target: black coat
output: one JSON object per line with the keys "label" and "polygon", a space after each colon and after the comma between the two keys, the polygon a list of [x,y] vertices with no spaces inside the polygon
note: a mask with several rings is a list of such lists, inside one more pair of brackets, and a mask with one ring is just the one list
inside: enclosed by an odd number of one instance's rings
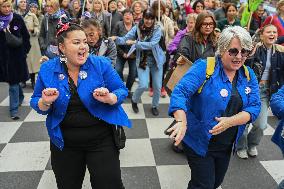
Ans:
{"label": "black coat", "polygon": [[19,47],[9,47],[6,41],[5,32],[0,30],[0,82],[7,82],[10,84],[15,84],[21,82],[27,81],[29,78],[29,74],[27,66],[26,59],[28,53],[31,47],[29,39],[30,37],[24,21],[20,15],[13,13],[13,18],[10,24],[10,30],[12,34],[18,37],[21,37],[23,42]]}

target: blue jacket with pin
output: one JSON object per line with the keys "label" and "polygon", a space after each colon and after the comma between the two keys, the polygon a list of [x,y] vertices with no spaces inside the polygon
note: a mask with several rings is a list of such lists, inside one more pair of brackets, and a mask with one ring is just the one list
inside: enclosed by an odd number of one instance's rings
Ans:
{"label": "blue jacket with pin", "polygon": [[[120,77],[112,67],[109,59],[102,57],[90,55],[84,64],[80,68],[78,80],[77,89],[80,99],[91,114],[96,117],[103,120],[109,124],[121,126],[131,127],[131,123],[121,106],[122,102],[127,98],[128,91]],[[46,122],[46,126],[51,140],[56,146],[62,150],[64,146],[64,142],[60,128],[60,122],[64,119],[71,93],[70,92],[68,82],[68,77],[63,66],[60,62],[59,58],[54,58],[42,64],[30,103],[31,107],[41,114],[47,115]],[[42,95],[42,91],[46,88],[56,88],[59,92],[59,96],[57,99],[47,111],[41,111],[38,106],[38,102]],[[111,105],[97,101],[92,94],[94,90],[101,87],[104,87],[117,96],[117,104]]]}
{"label": "blue jacket with pin", "polygon": [[[200,59],[195,62],[189,70],[179,82],[174,89],[170,100],[169,113],[171,117],[176,110],[183,110],[186,112],[187,122],[187,131],[182,141],[191,148],[198,154],[202,156],[205,156],[207,152],[210,139],[212,135],[208,132],[218,123],[215,119],[215,117],[221,117],[225,111],[231,95],[232,85],[224,71],[223,65],[221,61],[220,57],[216,57],[216,63],[213,75],[205,83],[200,94],[197,91],[206,79],[206,71],[207,61]],[[245,70],[242,66],[238,71],[237,88],[243,102],[243,106],[242,111],[247,111],[251,117],[250,123],[257,119],[261,106],[258,83],[255,75],[252,69],[248,68],[250,78],[249,80],[245,74]],[[234,145],[242,135],[246,125],[239,126],[237,136]]]}

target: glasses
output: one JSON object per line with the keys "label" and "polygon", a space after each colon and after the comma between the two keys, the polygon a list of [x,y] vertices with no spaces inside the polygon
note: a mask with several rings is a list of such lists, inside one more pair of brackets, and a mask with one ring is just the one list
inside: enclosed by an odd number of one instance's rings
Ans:
{"label": "glasses", "polygon": [[214,23],[212,22],[208,23],[202,23],[201,27],[202,26],[204,28],[209,27],[207,26],[211,27],[209,28],[214,27]]}
{"label": "glasses", "polygon": [[240,49],[242,50],[240,51],[236,48],[232,48],[228,50],[229,55],[232,56],[236,57],[240,52],[241,54],[241,56],[244,58],[248,57],[250,55],[251,51],[243,48],[244,49]]}

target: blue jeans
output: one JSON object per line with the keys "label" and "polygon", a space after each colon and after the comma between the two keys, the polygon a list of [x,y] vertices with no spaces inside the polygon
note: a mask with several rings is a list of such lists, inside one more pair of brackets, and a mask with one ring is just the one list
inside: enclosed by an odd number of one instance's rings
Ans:
{"label": "blue jeans", "polygon": [[158,107],[162,84],[162,79],[163,69],[158,69],[157,64],[156,66],[154,57],[148,57],[147,61],[147,65],[145,70],[141,68],[137,68],[138,72],[139,83],[138,87],[135,91],[133,95],[132,100],[133,102],[138,103],[144,91],[145,91],[148,89],[149,81],[149,74],[150,72],[153,80],[153,92],[152,107]]}
{"label": "blue jeans", "polygon": [[134,59],[126,59],[122,57],[118,56],[116,62],[115,68],[122,80],[124,79],[123,76],[123,72],[124,66],[127,60],[129,67],[129,71],[126,83],[126,86],[129,91],[131,91],[131,89],[135,80],[136,74],[136,60]]}
{"label": "blue jeans", "polygon": [[237,146],[237,150],[239,150],[251,148],[256,146],[259,145],[260,142],[263,135],[263,131],[267,128],[268,110],[269,104],[269,89],[267,84],[263,85],[261,85],[259,86],[260,90],[261,106],[261,111],[257,119],[252,124],[253,126],[250,132],[248,134],[248,124],[242,136],[239,140]]}
{"label": "blue jeans", "polygon": [[282,180],[279,184],[277,188],[278,189],[284,189],[284,180]]}
{"label": "blue jeans", "polygon": [[10,116],[16,116],[18,112],[18,107],[20,106],[24,99],[23,91],[20,85],[18,84],[12,84],[14,85],[9,85],[9,95],[10,101],[9,99],[10,105]]}

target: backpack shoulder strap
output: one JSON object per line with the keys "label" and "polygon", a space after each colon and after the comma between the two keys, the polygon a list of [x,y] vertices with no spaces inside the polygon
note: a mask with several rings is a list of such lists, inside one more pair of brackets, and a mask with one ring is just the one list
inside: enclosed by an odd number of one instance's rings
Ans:
{"label": "backpack shoulder strap", "polygon": [[206,73],[206,78],[201,86],[198,90],[198,94],[200,94],[202,91],[203,87],[209,78],[213,75],[215,68],[215,57],[207,57]]}
{"label": "backpack shoulder strap", "polygon": [[250,74],[248,69],[247,66],[243,65],[244,70],[245,74],[246,77],[249,82],[250,80]]}

